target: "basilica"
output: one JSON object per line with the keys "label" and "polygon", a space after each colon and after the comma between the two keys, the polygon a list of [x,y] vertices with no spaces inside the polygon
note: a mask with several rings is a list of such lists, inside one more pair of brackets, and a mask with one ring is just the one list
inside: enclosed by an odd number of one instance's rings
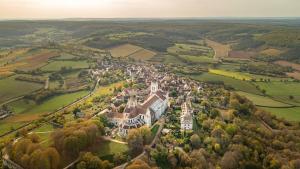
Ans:
{"label": "basilica", "polygon": [[143,103],[138,103],[137,94],[135,91],[129,91],[129,98],[125,108],[123,112],[113,112],[113,111],[108,114],[108,117],[113,124],[118,127],[118,134],[123,137],[128,134],[128,130],[134,128],[138,128],[144,125],[150,126],[161,117],[161,116],[167,109],[169,100],[167,92],[163,91],[159,88],[158,82],[152,81],[150,88],[150,92],[148,96]]}

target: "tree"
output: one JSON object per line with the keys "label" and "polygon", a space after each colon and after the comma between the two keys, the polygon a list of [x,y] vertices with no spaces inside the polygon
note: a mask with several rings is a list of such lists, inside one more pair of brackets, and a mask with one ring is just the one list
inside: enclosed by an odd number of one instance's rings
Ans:
{"label": "tree", "polygon": [[201,144],[201,140],[199,136],[200,135],[195,134],[190,137],[191,144],[193,148],[199,148]]}
{"label": "tree", "polygon": [[234,169],[238,168],[239,164],[238,162],[239,162],[235,153],[230,151],[229,151],[225,153],[221,160],[221,168],[224,169]]}
{"label": "tree", "polygon": [[131,129],[133,130],[129,130],[129,132],[127,138],[129,149],[130,154],[133,155],[133,156],[138,154],[142,152],[143,150],[143,138],[141,134],[138,129]]}
{"label": "tree", "polygon": [[151,169],[151,168],[148,164],[143,161],[139,159],[136,160],[132,163],[125,168],[127,169]]}
{"label": "tree", "polygon": [[88,152],[88,153],[83,154],[80,159],[80,161],[76,166],[77,169],[108,169],[112,168],[112,164],[105,160],[106,161],[102,161],[98,156],[94,156],[92,153]]}

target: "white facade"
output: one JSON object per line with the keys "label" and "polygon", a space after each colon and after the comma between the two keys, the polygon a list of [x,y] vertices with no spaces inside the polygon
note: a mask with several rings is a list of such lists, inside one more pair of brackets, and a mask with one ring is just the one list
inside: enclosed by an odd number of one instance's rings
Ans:
{"label": "white facade", "polygon": [[142,104],[138,104],[135,93],[133,92],[132,92],[125,109],[123,113],[118,113],[118,117],[114,117],[110,118],[112,123],[119,127],[119,135],[121,136],[125,136],[128,134],[128,130],[132,128],[138,128],[144,125],[146,125],[150,127],[154,122],[160,118],[163,113],[167,110],[169,101],[168,97],[168,93],[164,93],[164,92],[158,89],[158,84],[157,82],[153,82],[150,87],[151,91],[149,97]]}

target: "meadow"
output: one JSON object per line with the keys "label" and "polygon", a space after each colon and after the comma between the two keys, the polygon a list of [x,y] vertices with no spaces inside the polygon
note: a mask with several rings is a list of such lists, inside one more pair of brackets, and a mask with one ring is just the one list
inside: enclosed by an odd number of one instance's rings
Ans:
{"label": "meadow", "polygon": [[85,69],[89,67],[89,63],[86,61],[54,61],[52,62],[51,62],[47,65],[41,68],[43,69],[40,70],[47,72],[53,72],[60,71],[62,67],[70,68],[71,67],[73,69]]}
{"label": "meadow", "polygon": [[256,105],[258,106],[262,106],[278,108],[287,107],[291,107],[291,105],[274,100],[266,96],[257,95],[245,92],[239,91],[237,93],[242,96],[245,96],[246,97]]}
{"label": "meadow", "polygon": [[38,90],[45,86],[42,84],[28,82],[15,80],[15,76],[13,76],[3,79],[0,80],[0,103],[2,103],[10,99],[25,95],[37,90]]}
{"label": "meadow", "polygon": [[209,69],[209,72],[217,75],[220,75],[229,77],[240,80],[244,80],[248,81],[252,79],[251,77],[245,74],[243,74],[239,72],[228,71],[219,69]]}
{"label": "meadow", "polygon": [[270,112],[280,118],[283,118],[289,121],[298,122],[300,121],[300,109],[299,107],[289,108],[268,108],[262,107],[262,109],[267,111]]}
{"label": "meadow", "polygon": [[[300,105],[300,84],[297,82],[282,82],[276,81],[278,82],[271,82],[267,83],[263,82],[256,82],[255,84],[259,86],[260,88],[265,90],[267,95],[276,99],[280,100],[284,102],[287,102],[294,105]],[[292,98],[289,97],[294,97]]]}
{"label": "meadow", "polygon": [[220,75],[209,73],[201,73],[203,74],[190,76],[193,79],[206,82],[224,82],[225,85],[231,87],[236,90],[238,91],[242,91],[251,93],[260,95],[262,94],[252,83],[245,81],[243,81]]}
{"label": "meadow", "polygon": [[15,114],[5,119],[0,121],[0,134],[6,133],[7,132],[14,128],[21,126],[27,123],[41,118],[43,114],[53,112],[62,107],[67,105],[88,94],[88,91],[82,91],[74,93],[66,94],[65,94],[53,97],[40,104],[35,104],[34,102],[23,99],[8,104],[15,112]]}

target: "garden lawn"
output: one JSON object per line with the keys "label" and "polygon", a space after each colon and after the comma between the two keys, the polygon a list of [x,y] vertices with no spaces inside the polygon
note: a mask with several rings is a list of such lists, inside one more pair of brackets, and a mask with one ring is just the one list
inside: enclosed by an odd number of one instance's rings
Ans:
{"label": "garden lawn", "polygon": [[102,140],[97,140],[94,146],[92,148],[91,146],[91,151],[93,151],[96,155],[105,160],[108,160],[112,162],[113,158],[114,155],[118,153],[124,153],[128,151],[128,146],[126,144],[122,144],[110,141],[104,140],[100,139]]}

